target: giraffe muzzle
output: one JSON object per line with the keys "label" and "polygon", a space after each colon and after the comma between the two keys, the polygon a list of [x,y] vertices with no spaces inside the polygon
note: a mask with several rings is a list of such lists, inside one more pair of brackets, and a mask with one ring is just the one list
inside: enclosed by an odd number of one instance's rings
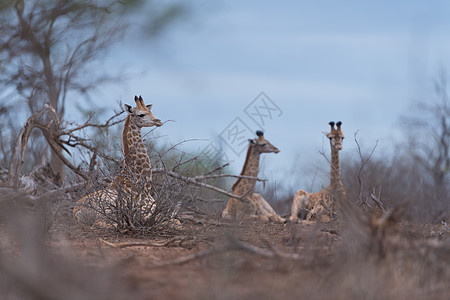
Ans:
{"label": "giraffe muzzle", "polygon": [[160,119],[157,119],[153,120],[154,125],[157,127],[159,127],[163,125],[163,123]]}

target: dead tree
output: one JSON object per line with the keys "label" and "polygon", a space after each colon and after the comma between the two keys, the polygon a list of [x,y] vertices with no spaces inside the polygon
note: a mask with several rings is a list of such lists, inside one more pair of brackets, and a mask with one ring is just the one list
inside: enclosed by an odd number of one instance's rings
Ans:
{"label": "dead tree", "polygon": [[123,74],[114,75],[98,72],[97,63],[104,59],[106,51],[123,37],[128,23],[125,18],[130,11],[128,7],[134,5],[145,5],[152,13],[145,21],[154,35],[166,27],[182,15],[184,6],[177,3],[157,5],[139,1],[67,0],[54,1],[50,0],[1,0],[0,5],[0,99],[13,97],[16,101],[14,106],[15,113],[27,111],[28,116],[38,113],[47,102],[57,116],[59,123],[46,120],[47,128],[43,131],[44,137],[38,140],[42,148],[49,145],[51,149],[51,165],[62,181],[65,162],[62,148],[52,144],[55,135],[61,135],[66,107],[69,101],[74,102],[81,98],[90,100],[90,92],[105,83],[123,80]]}
{"label": "dead tree", "polygon": [[416,113],[403,119],[405,126],[405,131],[409,144],[408,151],[416,165],[422,168],[422,176],[430,185],[432,190],[428,192],[427,206],[431,214],[431,221],[438,222],[447,218],[450,211],[450,199],[448,195],[450,187],[450,102],[447,85],[448,81],[446,71],[440,70],[437,77],[433,83],[435,95],[419,102],[416,106]]}
{"label": "dead tree", "polygon": [[[90,164],[93,165],[97,156],[98,148],[91,144],[89,140],[83,138],[77,133],[86,128],[107,128],[124,120],[118,118],[123,112],[118,112],[103,124],[98,124],[90,123],[90,118],[84,123],[67,129],[67,124],[61,124],[58,113],[47,103],[42,109],[29,117],[24,124],[16,141],[9,168],[8,173],[7,185],[14,188],[18,188],[23,164],[24,162],[28,141],[32,130],[37,129],[41,131],[48,144],[54,152],[59,154],[59,159],[76,174],[87,180],[86,174],[62,155],[62,149],[69,155],[71,154],[67,147],[84,147],[93,153]],[[61,129],[55,133],[52,128],[55,123]]]}

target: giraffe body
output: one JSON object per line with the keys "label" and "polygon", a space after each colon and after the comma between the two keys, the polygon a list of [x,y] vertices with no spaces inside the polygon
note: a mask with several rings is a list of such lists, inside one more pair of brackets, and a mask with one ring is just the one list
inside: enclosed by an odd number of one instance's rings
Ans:
{"label": "giraffe body", "polygon": [[[256,181],[255,179],[243,178],[238,178],[232,185],[231,190],[234,195],[241,196],[245,195],[245,197],[240,200],[234,198],[230,198],[225,208],[222,212],[222,218],[227,221],[242,220],[258,220],[266,222],[272,221],[278,223],[284,223],[285,219],[278,215],[266,200],[259,194],[254,192]],[[263,153],[277,153],[280,151],[268,141],[264,137],[263,132],[257,131],[258,139],[250,139],[245,162],[241,174],[242,175],[256,178],[258,175],[260,159],[260,155]]]}
{"label": "giraffe body", "polygon": [[293,197],[290,220],[293,223],[297,223],[299,218],[309,220],[311,220],[315,218],[324,221],[330,221],[332,217],[335,213],[340,199],[344,199],[346,197],[345,188],[341,180],[339,152],[342,148],[342,144],[344,137],[341,128],[342,123],[338,121],[336,130],[334,127],[335,123],[330,121],[331,130],[330,133],[323,133],[330,139],[331,155],[331,160],[330,183],[327,187],[320,191],[315,193],[309,193],[303,190],[298,190]]}
{"label": "giraffe body", "polygon": [[149,157],[142,139],[141,130],[142,127],[162,126],[162,122],[154,116],[150,109],[152,105],[145,106],[142,97],[135,97],[136,107],[134,108],[125,104],[125,108],[128,115],[125,120],[122,137],[124,157],[124,164],[121,171],[110,185],[108,189],[97,191],[87,195],[78,201],[73,211],[74,217],[77,222],[83,225],[88,226],[105,223],[105,217],[111,214],[113,208],[117,208],[119,195],[132,201],[140,209],[144,219],[149,217],[155,211],[155,201],[150,194],[151,189],[152,171]]}

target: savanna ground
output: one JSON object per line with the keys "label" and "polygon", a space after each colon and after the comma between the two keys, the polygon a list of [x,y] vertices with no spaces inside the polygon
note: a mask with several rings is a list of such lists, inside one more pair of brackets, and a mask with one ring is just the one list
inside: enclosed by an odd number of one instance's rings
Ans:
{"label": "savanna ground", "polygon": [[[75,147],[87,161],[73,166],[67,159],[63,164],[88,182],[97,182],[98,177],[92,176],[98,156],[121,165],[122,155],[120,148],[110,149],[114,131],[101,131],[121,122],[119,111],[104,124],[93,124],[90,115],[84,124],[65,123],[64,112],[66,101],[82,94],[90,104],[89,91],[99,88],[99,83],[111,82],[115,78],[98,72],[97,58],[105,57],[105,51],[126,33],[121,21],[122,7],[103,6],[103,1],[8,1],[1,0],[0,9],[5,22],[0,23],[2,72],[0,80],[8,98],[17,91],[18,100],[27,105],[0,105],[0,178],[3,168],[13,171],[14,184],[0,185],[0,299],[316,299],[448,299],[450,294],[449,186],[450,154],[450,111],[446,72],[440,71],[433,83],[435,95],[422,101],[414,115],[404,120],[406,141],[394,147],[392,157],[370,158],[373,152],[343,164],[357,180],[349,180],[346,185],[351,204],[355,207],[338,215],[338,219],[329,223],[273,224],[249,223],[232,225],[220,223],[218,211],[207,216],[202,224],[183,221],[181,229],[136,234],[119,232],[115,230],[85,230],[74,223],[71,211],[75,203],[87,190],[73,198],[67,193],[42,198],[34,193],[34,203],[23,191],[17,190],[20,177],[35,167],[47,155],[55,164],[56,180],[40,193],[55,189],[65,189],[61,160],[63,149]],[[160,31],[186,10],[178,2],[160,9],[161,16],[148,14],[149,27]],[[366,192],[379,194],[390,210],[384,215],[373,217],[362,209]],[[165,180],[165,187],[156,199],[187,198],[193,197],[183,191],[184,185]],[[30,116],[22,129],[15,123],[22,112]],[[408,213],[403,215],[398,211],[404,201],[408,201]],[[21,166],[25,161],[30,165],[21,172]],[[111,153],[99,153],[98,149],[109,149]],[[119,4],[137,1],[111,1]]]}
{"label": "savanna ground", "polygon": [[[450,293],[450,230],[447,224],[426,225],[409,223],[405,221],[361,218],[346,214],[328,223],[304,222],[297,224],[266,224],[255,222],[233,224],[221,224],[218,219],[203,220],[203,224],[186,221],[180,229],[163,234],[128,234],[106,229],[85,230],[75,223],[70,215],[74,202],[53,200],[45,208],[23,209],[19,205],[2,209],[0,233],[0,298],[5,299],[446,299]],[[52,211],[50,218],[44,211]]]}

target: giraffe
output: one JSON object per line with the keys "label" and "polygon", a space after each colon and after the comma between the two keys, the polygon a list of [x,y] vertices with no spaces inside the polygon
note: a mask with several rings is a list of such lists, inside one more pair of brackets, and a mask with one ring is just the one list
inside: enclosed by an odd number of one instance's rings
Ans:
{"label": "giraffe", "polygon": [[155,201],[150,194],[152,175],[152,171],[149,157],[142,139],[141,128],[154,126],[159,127],[163,125],[160,119],[156,118],[151,111],[152,105],[145,105],[141,96],[135,98],[136,108],[125,103],[124,107],[128,115],[125,120],[122,136],[124,158],[124,162],[122,170],[114,179],[108,189],[94,192],[85,196],[79,200],[73,210],[73,214],[75,219],[79,224],[84,225],[105,224],[105,215],[112,213],[111,208],[117,205],[117,200],[120,194],[124,195],[129,198],[137,205],[145,219],[151,216],[155,209]]}
{"label": "giraffe", "polygon": [[313,218],[320,218],[324,221],[329,221],[332,215],[336,210],[336,204],[339,200],[344,199],[346,195],[344,186],[341,180],[340,164],[339,157],[339,152],[342,148],[344,136],[341,128],[342,122],[338,121],[335,128],[335,122],[329,122],[331,129],[330,133],[323,132],[330,139],[331,155],[331,160],[330,183],[325,189],[315,193],[308,193],[303,190],[298,190],[295,194],[293,200],[290,219],[291,223],[297,223],[299,218],[304,216],[305,209],[307,211],[306,220],[310,220]]}
{"label": "giraffe", "polygon": [[[285,219],[278,215],[266,200],[259,194],[254,192],[256,181],[255,179],[243,178],[239,178],[232,184],[231,191],[234,195],[245,196],[241,201],[235,198],[230,198],[225,208],[222,213],[222,219],[229,221],[233,221],[236,219],[259,220],[266,222],[272,221],[278,223],[285,223]],[[264,137],[264,133],[258,130],[255,134],[259,137],[255,139],[249,139],[249,145],[244,165],[241,174],[242,176],[257,177],[259,169],[260,157],[261,153],[277,153],[281,151],[274,146],[267,140]]]}

